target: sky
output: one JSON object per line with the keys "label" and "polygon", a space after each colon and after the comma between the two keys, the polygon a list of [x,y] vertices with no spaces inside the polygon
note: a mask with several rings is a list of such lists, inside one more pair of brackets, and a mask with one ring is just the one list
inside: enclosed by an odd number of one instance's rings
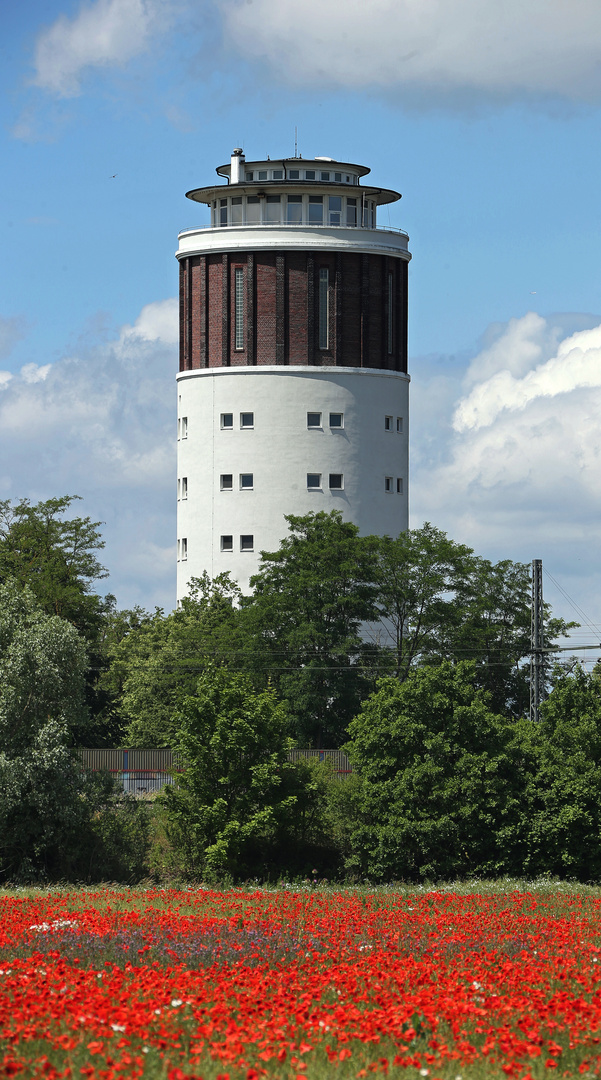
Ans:
{"label": "sky", "polygon": [[490,560],[543,558],[545,595],[556,613],[583,623],[571,640],[583,644],[601,641],[601,469],[601,197],[601,4],[591,0],[370,0],[86,0],[29,0],[26,5],[4,4],[0,18],[1,153],[0,426],[0,500],[79,494],[78,512],[102,522],[107,588],[122,607],[173,608],[175,600],[175,374],[177,366],[177,232],[206,222],[206,209],[184,199],[185,190],[210,183],[235,146],[244,146],[247,159],[293,155],[295,128],[302,157],[322,155],[368,165],[375,184],[402,191],[402,202],[380,211],[379,223],[405,229],[410,234],[411,524],[429,521]]}

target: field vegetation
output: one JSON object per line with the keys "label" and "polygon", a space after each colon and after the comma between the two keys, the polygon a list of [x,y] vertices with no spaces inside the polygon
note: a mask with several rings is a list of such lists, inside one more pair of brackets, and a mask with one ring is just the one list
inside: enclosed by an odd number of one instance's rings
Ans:
{"label": "field vegetation", "polygon": [[551,1075],[595,1077],[601,1070],[601,891],[546,882],[505,881],[436,888],[332,889],[314,881],[302,889],[151,889],[23,890],[1,893],[0,982],[0,1068],[6,1076],[115,1078],[136,1076],[169,1080],[257,1080],[261,1077],[353,1080],[375,1074],[448,1080],[512,1076],[534,1080]]}

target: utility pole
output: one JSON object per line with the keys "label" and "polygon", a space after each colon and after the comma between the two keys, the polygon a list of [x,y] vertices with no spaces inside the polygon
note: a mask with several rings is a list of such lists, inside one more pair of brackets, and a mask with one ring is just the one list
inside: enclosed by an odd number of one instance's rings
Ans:
{"label": "utility pole", "polygon": [[532,564],[531,638],[530,669],[530,720],[537,722],[540,718],[540,705],[545,695],[544,664],[543,594],[542,579],[542,559],[533,559]]}

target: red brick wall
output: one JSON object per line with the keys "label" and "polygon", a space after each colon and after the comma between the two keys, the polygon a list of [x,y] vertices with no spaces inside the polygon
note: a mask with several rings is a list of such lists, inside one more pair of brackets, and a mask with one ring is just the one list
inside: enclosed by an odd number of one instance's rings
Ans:
{"label": "red brick wall", "polygon": [[[207,260],[207,310],[208,352],[208,366],[222,366],[222,261],[220,255],[208,255]],[[194,303],[202,303],[203,297],[194,297]]]}
{"label": "red brick wall", "polygon": [[276,253],[256,252],[255,257],[256,304],[255,308],[256,330],[256,365],[273,365],[276,361]]}
{"label": "red brick wall", "polygon": [[[327,252],[260,252],[187,256],[180,261],[180,369],[263,364],[366,366],[407,371],[407,262],[382,255]],[[329,270],[329,349],[319,350],[319,271],[323,266]],[[235,350],[235,268],[244,270],[244,350]],[[388,292],[389,273],[393,274],[393,352],[388,354]]]}
{"label": "red brick wall", "polygon": [[307,312],[307,258],[304,253],[290,252],[287,256],[287,273],[288,341],[287,357],[289,365],[306,365],[308,361]]}

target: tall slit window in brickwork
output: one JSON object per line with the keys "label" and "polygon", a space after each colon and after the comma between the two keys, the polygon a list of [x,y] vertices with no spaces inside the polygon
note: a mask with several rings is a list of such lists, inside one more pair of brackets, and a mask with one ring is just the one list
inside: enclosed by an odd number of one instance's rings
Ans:
{"label": "tall slit window in brickwork", "polygon": [[319,275],[319,349],[327,350],[329,346],[328,338],[329,308],[329,272],[328,268],[320,268]]}
{"label": "tall slit window in brickwork", "polygon": [[393,275],[390,271],[388,274],[388,324],[387,328],[388,347],[387,351],[390,356],[393,352]]}
{"label": "tall slit window in brickwork", "polygon": [[243,268],[235,268],[235,350],[242,350],[244,347],[244,273]]}

